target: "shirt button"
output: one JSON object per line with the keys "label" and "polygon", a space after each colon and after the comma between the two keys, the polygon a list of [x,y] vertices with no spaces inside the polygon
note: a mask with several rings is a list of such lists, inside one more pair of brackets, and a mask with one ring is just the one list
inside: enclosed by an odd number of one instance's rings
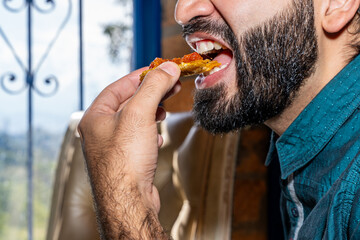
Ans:
{"label": "shirt button", "polygon": [[295,207],[291,209],[291,214],[292,212],[293,217],[297,218],[299,215],[299,213],[296,207]]}

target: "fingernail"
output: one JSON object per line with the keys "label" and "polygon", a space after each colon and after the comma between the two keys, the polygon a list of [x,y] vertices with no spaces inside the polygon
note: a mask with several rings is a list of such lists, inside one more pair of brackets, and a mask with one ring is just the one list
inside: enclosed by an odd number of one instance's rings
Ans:
{"label": "fingernail", "polygon": [[163,63],[157,68],[160,68],[161,69],[167,73],[172,76],[177,76],[179,71],[179,69],[175,63],[167,62]]}

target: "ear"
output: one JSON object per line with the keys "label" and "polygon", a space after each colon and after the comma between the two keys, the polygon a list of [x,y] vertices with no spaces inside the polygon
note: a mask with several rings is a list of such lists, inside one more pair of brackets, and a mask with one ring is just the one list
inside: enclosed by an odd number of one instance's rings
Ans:
{"label": "ear", "polygon": [[323,16],[322,22],[322,26],[325,31],[329,33],[336,33],[342,30],[353,18],[357,12],[360,4],[360,0],[328,0],[323,2],[326,6],[325,7],[325,12]]}

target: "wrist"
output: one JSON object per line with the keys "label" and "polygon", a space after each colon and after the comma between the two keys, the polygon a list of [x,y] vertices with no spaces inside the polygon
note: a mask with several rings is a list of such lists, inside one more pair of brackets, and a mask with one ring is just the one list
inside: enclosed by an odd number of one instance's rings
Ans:
{"label": "wrist", "polygon": [[[146,187],[134,182],[134,178],[126,174],[117,175],[117,178],[109,178],[109,175],[103,177],[101,181],[97,178],[97,183],[101,182],[106,184],[100,184],[92,185],[99,223],[104,240],[105,239],[168,239],[158,220],[158,213],[160,209],[160,203],[158,191],[154,186],[150,187]],[[121,238],[118,236],[124,236]]]}

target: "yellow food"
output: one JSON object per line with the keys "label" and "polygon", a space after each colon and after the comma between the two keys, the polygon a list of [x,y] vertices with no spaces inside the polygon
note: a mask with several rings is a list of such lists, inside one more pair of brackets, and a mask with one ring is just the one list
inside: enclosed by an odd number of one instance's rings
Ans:
{"label": "yellow food", "polygon": [[167,61],[171,61],[177,63],[181,71],[181,76],[188,76],[195,75],[211,71],[213,68],[218,67],[222,64],[214,60],[205,59],[205,61],[199,54],[195,53],[191,54],[186,55],[182,58],[175,58],[171,60],[167,59],[156,58],[150,65],[150,68],[142,73],[140,76],[140,81],[142,81],[145,77],[147,73],[153,70],[157,67],[162,63]]}

